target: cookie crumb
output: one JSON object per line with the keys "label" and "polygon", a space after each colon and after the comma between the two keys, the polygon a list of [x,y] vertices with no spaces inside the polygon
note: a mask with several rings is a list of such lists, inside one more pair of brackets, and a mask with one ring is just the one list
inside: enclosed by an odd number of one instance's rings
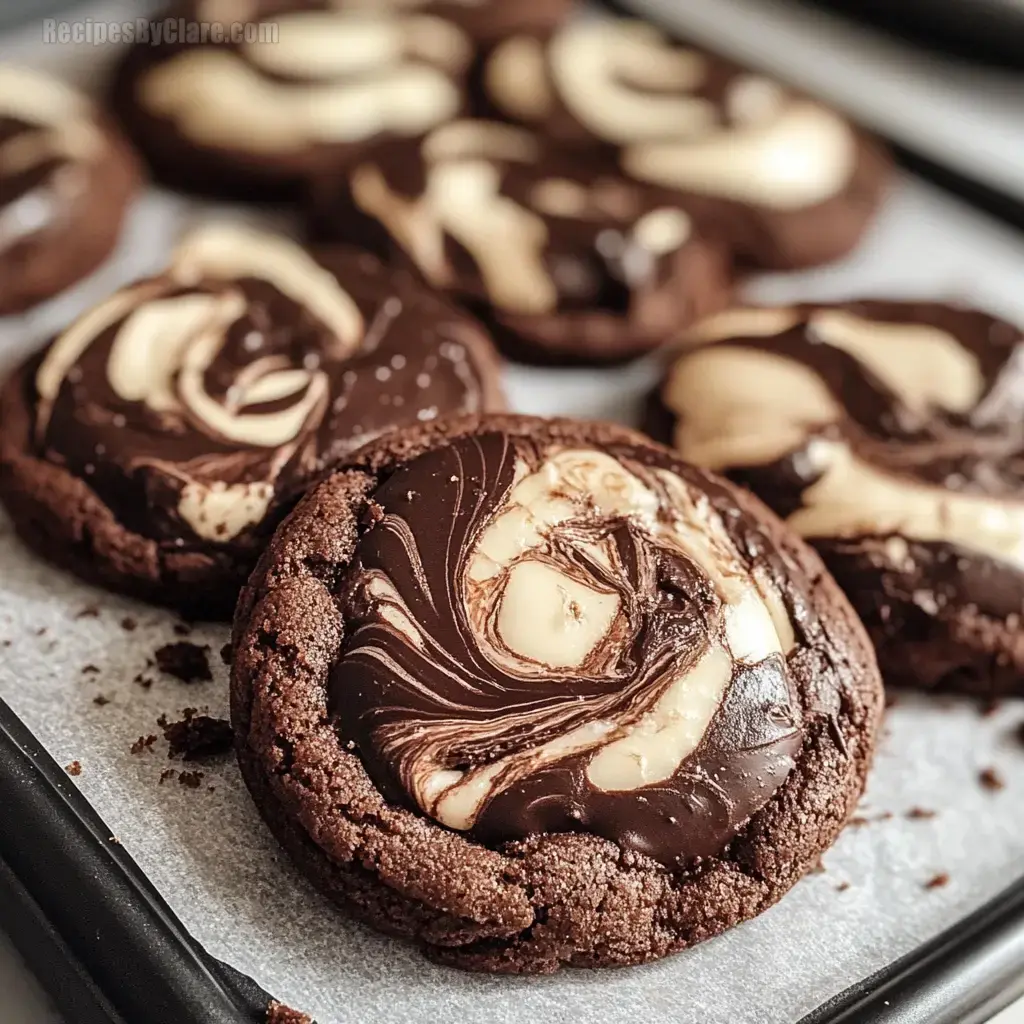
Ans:
{"label": "cookie crumb", "polygon": [[130,616],[127,616],[122,619],[120,624],[122,629],[127,632],[133,632],[138,628],[138,624],[137,620]]}
{"label": "cookie crumb", "polygon": [[306,1014],[292,1009],[274,1000],[268,1006],[266,1016],[266,1024],[314,1024],[313,1018]]}
{"label": "cookie crumb", "polygon": [[74,760],[65,767],[67,773],[72,776],[79,776],[82,772],[82,766],[79,760]]}
{"label": "cookie crumb", "polygon": [[98,618],[100,614],[100,609],[94,605],[88,605],[79,610],[73,617],[77,620],[92,618]]}
{"label": "cookie crumb", "polygon": [[220,655],[222,662],[227,666],[231,666],[233,659],[233,646],[230,642],[227,643],[221,648]]}
{"label": "cookie crumb", "polygon": [[93,699],[93,703],[98,706],[104,706],[112,702],[109,698],[102,694],[97,694]]}
{"label": "cookie crumb", "polygon": [[938,812],[930,809],[919,807],[912,807],[905,815],[907,819],[914,820],[927,820],[935,818]]}
{"label": "cookie crumb", "polygon": [[178,774],[176,770],[172,768],[167,768],[162,771],[159,778],[159,784],[163,784],[169,780],[174,779]]}
{"label": "cookie crumb", "polygon": [[841,893],[848,890],[852,887],[849,882],[844,881],[840,883],[835,887],[835,891]]}
{"label": "cookie crumb", "polygon": [[153,684],[153,680],[144,676],[141,672],[133,678],[133,683],[144,689],[149,689]]}
{"label": "cookie crumb", "polygon": [[998,791],[1004,789],[1006,784],[1001,775],[993,767],[987,767],[980,772],[978,777],[979,781],[983,788],[992,791]]}
{"label": "cookie crumb", "polygon": [[928,890],[946,887],[950,880],[949,873],[942,872],[935,875],[924,884],[924,888]]}
{"label": "cookie crumb", "polygon": [[38,637],[42,637],[46,635],[47,631],[47,627],[43,626],[36,630],[34,635]]}
{"label": "cookie crumb", "polygon": [[91,663],[82,667],[81,674],[85,675],[94,674],[99,674],[101,671],[99,667]]}
{"label": "cookie crumb", "polygon": [[208,648],[188,641],[180,641],[162,646],[154,652],[156,666],[164,673],[174,677],[187,684],[210,681],[213,677],[208,657]]}
{"label": "cookie crumb", "polygon": [[138,755],[151,748],[158,738],[156,735],[150,735],[148,736],[140,736],[131,746],[130,750],[133,755]]}
{"label": "cookie crumb", "polygon": [[11,647],[12,641],[8,639],[4,639],[3,641],[0,641],[0,648],[6,649]]}
{"label": "cookie crumb", "polygon": [[178,777],[179,783],[184,787],[195,790],[199,788],[205,773],[197,771],[181,772]]}
{"label": "cookie crumb", "polygon": [[169,722],[166,715],[162,715],[158,722],[169,745],[169,757],[180,756],[186,761],[218,756],[229,752],[233,744],[233,735],[230,723],[225,720],[199,714],[195,708],[185,708],[182,713],[182,720],[175,722]]}

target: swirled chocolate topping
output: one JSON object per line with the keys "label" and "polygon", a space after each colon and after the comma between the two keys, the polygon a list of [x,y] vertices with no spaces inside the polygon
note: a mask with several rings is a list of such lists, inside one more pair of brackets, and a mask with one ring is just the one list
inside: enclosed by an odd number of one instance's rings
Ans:
{"label": "swirled chocolate topping", "polygon": [[[674,443],[686,460],[724,471],[752,487],[803,536],[817,540],[891,537],[887,553],[896,565],[906,560],[908,542],[931,549],[935,574],[981,595],[981,603],[1001,615],[1022,609],[1024,554],[1024,337],[1016,327],[979,312],[932,303],[860,302],[837,306],[734,310],[697,327],[667,380],[661,399],[675,418]],[[949,549],[979,558],[986,585],[973,586],[962,560],[948,557]],[[1007,569],[1013,570],[1014,586],[1006,586]]]}
{"label": "swirled chocolate topping", "polygon": [[355,3],[207,0],[195,5],[197,21],[223,23],[250,22],[256,29],[273,28],[272,32],[254,31],[239,43],[228,39],[217,45],[173,45],[145,58],[134,86],[138,104],[151,115],[169,119],[182,134],[198,145],[273,158],[321,147],[352,147],[384,135],[417,136],[458,113],[462,105],[461,81],[474,55],[470,39],[456,24],[423,9],[425,4]]}
{"label": "swirled chocolate topping", "polygon": [[79,319],[51,344],[35,374],[36,441],[40,455],[84,479],[126,527],[146,537],[179,545],[230,542],[254,528],[273,526],[271,512],[300,492],[323,467],[358,444],[396,424],[429,420],[442,413],[479,410],[483,399],[482,372],[472,356],[486,340],[474,323],[365,256],[342,252],[325,257],[323,266],[289,240],[216,224],[187,236],[162,275],[126,287]]}
{"label": "swirled chocolate topping", "polygon": [[371,496],[365,531],[338,594],[349,637],[331,673],[328,703],[343,738],[355,744],[369,773],[386,796],[485,843],[500,843],[540,832],[592,832],[675,867],[718,853],[785,781],[804,740],[804,710],[786,658],[803,643],[780,555],[722,485],[657,450],[627,445],[613,451],[558,445],[492,433],[459,439],[400,466]]}
{"label": "swirled chocolate topping", "polygon": [[522,34],[506,39],[488,56],[485,77],[488,97],[501,113],[564,138],[616,148],[624,171],[635,179],[694,194],[782,211],[814,206],[839,194],[853,176],[857,160],[856,135],[842,116],[761,76],[747,72],[711,55],[675,43],[651,25],[633,20],[581,19],[567,25],[548,40]]}
{"label": "swirled chocolate topping", "polygon": [[[654,330],[671,331],[683,318],[674,295],[664,295],[666,285],[682,290],[674,275],[682,255],[698,241],[689,216],[658,190],[627,179],[607,157],[563,150],[522,129],[492,121],[462,120],[443,125],[418,142],[378,146],[352,169],[349,185],[356,214],[378,221],[392,244],[414,262],[431,283],[506,314],[538,316],[567,312],[606,311],[630,317]],[[349,213],[345,210],[339,218],[342,231]]]}
{"label": "swirled chocolate topping", "polygon": [[92,119],[94,112],[89,102],[63,83],[20,68],[0,67],[0,252],[41,231],[58,225],[70,206],[84,195],[91,171],[98,165],[108,148],[102,134]]}

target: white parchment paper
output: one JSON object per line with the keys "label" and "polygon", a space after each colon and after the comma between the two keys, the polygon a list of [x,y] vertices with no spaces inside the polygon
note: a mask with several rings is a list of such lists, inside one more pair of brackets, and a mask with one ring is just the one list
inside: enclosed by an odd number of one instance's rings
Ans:
{"label": "white parchment paper", "polygon": [[[226,671],[217,655],[228,634],[225,627],[197,626],[189,640],[210,645],[215,681],[188,686],[153,672],[149,690],[132,682],[156,647],[176,639],[174,616],[90,589],[36,559],[18,544],[0,514],[0,692],[60,763],[81,762],[77,783],[184,922],[211,953],[250,975],[275,996],[316,1016],[321,1023],[409,1024],[433,1020],[463,1024],[507,1024],[531,1018],[553,1024],[590,1020],[619,1024],[764,1024],[795,1021],[827,999],[952,924],[1016,878],[1024,866],[1024,747],[1017,736],[1024,703],[1008,702],[987,717],[969,702],[904,696],[890,713],[859,827],[850,828],[824,859],[825,871],[803,880],[775,909],[711,942],[657,965],[606,972],[567,971],[543,980],[477,977],[431,966],[409,945],[384,938],[354,923],[319,897],[294,871],[267,834],[230,760],[207,766],[198,790],[158,780],[169,764],[162,739],[140,755],[129,752],[136,738],[158,732],[156,717],[193,705],[226,715]],[[776,300],[882,295],[959,297],[1024,321],[1024,240],[919,182],[905,181],[862,249],[843,265],[808,274],[766,278],[751,289],[760,298]],[[159,268],[178,232],[210,210],[154,190],[139,204],[117,256],[95,278],[28,317],[0,320],[0,368],[6,367],[116,285]],[[506,385],[519,411],[594,416],[634,422],[655,373],[649,362],[622,369],[562,371],[509,367]],[[1006,783],[998,792],[982,787],[978,775],[991,766]],[[936,812],[932,818],[907,817],[914,807]],[[73,65],[79,69],[97,57],[88,51]],[[938,875],[948,875],[947,885],[927,888]],[[132,632],[121,626],[126,616],[139,623]],[[61,64],[50,51],[41,63]]]}

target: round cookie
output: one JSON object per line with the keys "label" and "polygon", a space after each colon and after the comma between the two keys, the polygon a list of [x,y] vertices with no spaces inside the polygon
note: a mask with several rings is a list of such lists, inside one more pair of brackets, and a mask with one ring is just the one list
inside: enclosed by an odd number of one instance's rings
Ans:
{"label": "round cookie", "polygon": [[54,295],[91,273],[106,259],[119,238],[126,212],[140,182],[136,159],[118,133],[101,119],[90,100],[63,83],[30,70],[0,65],[0,316],[18,313]]}
{"label": "round cookie", "polygon": [[683,458],[719,471],[752,489],[817,549],[869,628],[886,683],[984,694],[1023,693],[1024,645],[1019,627],[1024,605],[1024,456],[1020,398],[1024,340],[1020,330],[983,313],[942,304],[873,301],[827,306],[733,310],[697,327],[678,356],[655,403],[652,433],[673,441]]}
{"label": "round cookie", "polygon": [[419,287],[408,275],[387,270],[369,255],[348,251],[325,252],[319,264],[292,241],[216,223],[185,237],[164,274],[124,287],[77,320],[42,353],[21,366],[0,392],[0,493],[21,536],[35,551],[92,582],[175,608],[190,617],[230,618],[240,588],[275,526],[306,488],[350,450],[397,425],[502,407],[497,356],[480,325]]}
{"label": "round cookie", "polygon": [[[406,4],[287,2],[279,0],[209,0],[182,5],[187,23],[209,22],[224,29],[218,38],[234,39],[232,28],[244,29],[238,42],[225,42],[175,37],[156,46],[141,42],[128,52],[115,77],[111,104],[159,178],[175,187],[199,193],[258,200],[294,197],[306,175],[322,161],[334,168],[356,157],[367,145],[382,138],[416,136],[460,113],[465,102],[463,81],[476,52],[470,36],[454,22]],[[460,4],[429,5],[450,12]]]}
{"label": "round cookie", "polygon": [[305,873],[330,897],[378,929],[420,940],[431,958],[467,969],[515,973],[647,962],[706,939],[766,909],[815,864],[843,827],[862,790],[883,705],[876,663],[860,623],[816,556],[754,498],[621,426],[494,415],[396,431],[361,450],[308,496],[278,531],[241,597],[235,621],[232,715],[242,773],[266,821]]}
{"label": "round cookie", "polygon": [[705,226],[725,236],[745,260],[757,267],[784,269],[807,266],[835,259],[853,249],[881,204],[890,176],[890,161],[882,148],[831,109],[719,58],[673,42],[654,27],[640,21],[592,19],[571,23],[549,39],[523,34],[507,39],[491,53],[484,68],[481,87],[485,108],[586,148],[610,148],[629,176],[675,191],[676,199]]}
{"label": "round cookie", "polygon": [[347,177],[322,174],[311,187],[309,222],[311,236],[355,241],[416,267],[430,284],[459,299],[484,318],[508,355],[536,362],[597,363],[627,359],[656,348],[679,329],[728,303],[732,279],[725,246],[696,232],[691,217],[662,190],[634,182],[619,173],[612,160],[563,149],[521,128],[490,121],[462,120],[443,125],[420,140],[381,144],[353,165]]}

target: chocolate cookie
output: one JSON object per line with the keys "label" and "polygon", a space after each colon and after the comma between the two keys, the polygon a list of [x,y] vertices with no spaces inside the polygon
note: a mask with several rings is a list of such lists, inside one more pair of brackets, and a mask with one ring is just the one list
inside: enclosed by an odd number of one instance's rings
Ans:
{"label": "chocolate cookie", "polygon": [[0,395],[0,493],[22,538],[40,553],[90,581],[176,608],[189,617],[230,617],[238,592],[275,526],[312,481],[356,446],[397,425],[429,421],[439,415],[502,408],[496,354],[478,324],[420,288],[406,275],[386,270],[370,256],[349,251],[325,253],[320,266],[293,242],[241,228],[213,224],[185,238],[163,275],[131,284],[88,312],[10,378]]}
{"label": "chocolate cookie", "polygon": [[368,445],[307,497],[277,533],[239,601],[231,713],[242,772],[267,822],[307,875],[328,895],[378,929],[422,940],[430,957],[459,967],[499,972],[551,972],[561,965],[604,966],[653,960],[709,937],[768,908],[813,865],[838,834],[861,793],[881,711],[881,686],[870,645],[856,617],[817,557],[753,498],[626,429],[607,425],[499,415],[413,427]]}
{"label": "chocolate cookie", "polygon": [[125,214],[140,181],[136,160],[118,133],[100,118],[90,101],[62,82],[22,68],[2,66],[0,70],[0,316],[18,313],[54,295],[88,275],[106,259],[118,240]]}
{"label": "chocolate cookie", "polygon": [[[416,4],[293,2],[281,0],[200,0],[182,6],[184,25],[211,24],[208,38],[175,35],[156,46],[141,42],[129,52],[116,74],[112,98],[114,108],[159,177],[171,185],[191,191],[252,199],[291,197],[312,168],[325,159],[334,167],[357,156],[370,142],[387,137],[417,136],[459,113],[464,103],[463,80],[476,53],[469,35],[454,22],[418,9]],[[426,5],[450,13],[463,7],[455,2]]]}
{"label": "chocolate cookie", "polygon": [[613,151],[623,170],[632,177],[676,191],[675,202],[730,241],[745,259],[756,266],[783,269],[811,265],[841,257],[857,243],[882,201],[890,173],[890,161],[880,146],[831,110],[772,81],[703,52],[672,42],[655,28],[639,21],[590,20],[573,22],[548,40],[525,34],[506,39],[489,57],[482,79],[486,108],[587,148],[605,147]]}
{"label": "chocolate cookie", "polygon": [[485,319],[509,355],[540,362],[597,363],[634,357],[660,345],[679,328],[726,304],[732,287],[725,246],[696,232],[691,217],[659,188],[633,182],[618,172],[613,159],[565,150],[525,130],[498,122],[463,120],[446,124],[419,140],[380,145],[353,166],[348,177],[325,173],[312,186],[310,228],[313,237],[354,240],[417,267],[428,282],[458,298]]}
{"label": "chocolate cookie", "polygon": [[657,401],[655,433],[672,439],[684,458],[719,471],[750,487],[818,550],[870,630],[886,683],[991,694],[1023,693],[1024,647],[1019,626],[1024,607],[1024,442],[1021,397],[1024,387],[1024,339],[1019,329],[980,312],[934,303],[861,302],[842,305],[730,311],[698,328],[674,364]]}

